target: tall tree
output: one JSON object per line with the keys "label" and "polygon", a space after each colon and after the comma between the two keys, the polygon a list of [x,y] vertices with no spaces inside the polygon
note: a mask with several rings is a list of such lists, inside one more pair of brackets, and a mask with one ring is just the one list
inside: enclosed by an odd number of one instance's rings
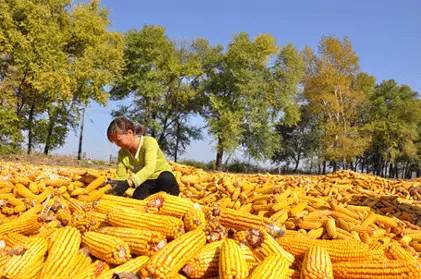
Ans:
{"label": "tall tree", "polygon": [[322,132],[322,145],[323,157],[327,160],[331,160],[335,169],[338,162],[342,162],[344,166],[358,156],[362,154],[368,145],[369,139],[362,129],[363,125],[358,121],[360,114],[360,109],[365,105],[366,99],[364,92],[358,88],[353,88],[353,82],[357,77],[359,70],[358,58],[352,47],[351,42],[346,38],[342,41],[334,37],[326,37],[321,40],[318,55],[313,54],[310,50],[306,50],[307,74],[304,85],[304,93],[309,103],[309,108],[318,121],[318,127]]}
{"label": "tall tree", "polygon": [[175,160],[191,140],[199,137],[200,133],[198,129],[190,124],[188,120],[191,115],[201,110],[197,92],[191,87],[191,81],[201,74],[200,61],[185,42],[178,45],[166,36],[165,29],[159,26],[145,26],[140,30],[131,30],[126,35],[126,46],[124,54],[125,67],[120,78],[111,91],[113,99],[129,99],[130,104],[122,106],[119,110],[115,111],[113,115],[123,114],[137,122],[145,124],[149,133],[156,138],[166,153],[172,155]]}
{"label": "tall tree", "polygon": [[370,98],[369,119],[373,140],[368,153],[370,162],[373,166],[374,170],[377,175],[385,175],[387,171],[391,176],[398,176],[399,163],[404,163],[399,167],[403,168],[406,163],[411,164],[411,158],[416,159],[417,153],[417,144],[421,136],[419,133],[421,124],[421,102],[417,97],[417,93],[412,90],[409,86],[403,85],[399,85],[393,80],[387,80],[379,84]]}
{"label": "tall tree", "polygon": [[19,122],[19,128],[27,131],[27,153],[31,152],[34,145],[45,144],[44,152],[48,153],[50,149],[63,144],[67,131],[77,123],[79,107],[88,103],[93,100],[104,104],[108,96],[103,87],[110,83],[115,74],[119,71],[122,59],[122,38],[120,34],[107,31],[108,22],[106,10],[99,7],[98,1],[92,1],[88,3],[72,5],[70,0],[50,0],[46,1],[24,0],[6,0],[1,2],[0,45],[6,46],[0,49],[3,58],[2,84],[11,88],[10,92],[14,92],[15,112]]}

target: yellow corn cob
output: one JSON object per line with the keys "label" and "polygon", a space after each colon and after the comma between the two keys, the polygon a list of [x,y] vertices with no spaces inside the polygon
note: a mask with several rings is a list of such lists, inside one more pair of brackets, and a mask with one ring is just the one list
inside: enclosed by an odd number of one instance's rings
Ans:
{"label": "yellow corn cob", "polygon": [[334,278],[342,279],[381,279],[404,278],[419,278],[421,269],[404,260],[399,260],[376,262],[368,261],[364,261],[350,262],[343,262],[335,263],[333,267]]}
{"label": "yellow corn cob", "polygon": [[111,190],[112,186],[108,184],[96,190],[89,192],[88,196],[89,200],[94,201],[100,199],[107,191]]}
{"label": "yellow corn cob", "polygon": [[281,210],[276,213],[272,215],[271,215],[269,219],[271,223],[275,223],[279,225],[283,224],[287,221],[288,217],[288,212],[285,210]]}
{"label": "yellow corn cob", "polygon": [[70,274],[74,266],[74,262],[77,260],[77,256],[78,250],[80,246],[81,240],[81,236],[78,230],[74,227],[66,226],[68,227],[59,228],[53,233],[53,237],[51,246],[49,249],[48,256],[44,264],[41,274],[41,278],[46,279],[68,278],[68,274]]}
{"label": "yellow corn cob", "polygon": [[376,214],[376,223],[379,223],[385,226],[390,228],[394,228],[398,226],[398,225],[397,221],[392,218],[393,217],[384,216]]}
{"label": "yellow corn cob", "polygon": [[150,196],[146,199],[147,207],[154,208],[158,209],[159,214],[167,215],[179,218],[181,218],[192,208],[194,204],[190,200],[168,194],[164,192],[160,192]]}
{"label": "yellow corn cob", "polygon": [[28,240],[28,237],[22,234],[16,233],[9,233],[2,236],[2,240],[4,240],[7,246],[12,248],[18,246],[22,246],[23,248]]}
{"label": "yellow corn cob", "polygon": [[79,251],[76,256],[76,258],[74,262],[73,260],[74,265],[73,269],[69,275],[69,278],[73,278],[84,271],[84,270],[88,269],[92,262],[91,258],[81,251]]}
{"label": "yellow corn cob", "polygon": [[32,238],[27,241],[26,250],[22,256],[16,256],[12,257],[3,271],[3,275],[7,278],[31,278],[38,274],[42,267],[44,259],[44,256],[47,251],[48,245],[47,240],[40,238]]}
{"label": "yellow corn cob", "polygon": [[254,268],[259,264],[259,260],[254,256],[253,252],[246,244],[240,243],[239,245],[242,251],[242,253],[246,261],[249,271],[250,271]]}
{"label": "yellow corn cob", "polygon": [[260,264],[259,263],[250,275],[249,279],[259,279],[263,278],[268,279],[278,279],[289,278],[289,267],[290,263],[283,257],[276,254],[267,256]]}
{"label": "yellow corn cob", "polygon": [[45,200],[51,195],[53,191],[49,188],[46,188],[46,189],[42,191],[38,196],[37,194],[36,201],[36,202],[41,203]]}
{"label": "yellow corn cob", "polygon": [[198,229],[188,232],[177,238],[169,243],[162,249],[152,256],[147,264],[145,264],[141,270],[141,274],[145,277],[162,278],[162,279],[171,278],[205,245],[206,241],[206,236],[202,229],[198,227]]}
{"label": "yellow corn cob", "polygon": [[46,186],[59,187],[67,185],[70,183],[70,180],[65,178],[58,178],[54,179],[45,179],[40,181],[46,185]]}
{"label": "yellow corn cob", "polygon": [[91,211],[93,212],[89,212],[88,215],[96,222],[100,224],[104,223],[105,221],[106,223],[107,215],[99,212]]}
{"label": "yellow corn cob", "polygon": [[307,206],[307,202],[301,202],[296,205],[290,210],[290,214],[293,216],[297,216],[302,213],[302,212]]}
{"label": "yellow corn cob", "polygon": [[324,228],[322,226],[321,228],[315,229],[310,230],[307,234],[308,237],[315,239],[321,238],[324,232]]}
{"label": "yellow corn cob", "polygon": [[94,190],[104,184],[106,180],[106,177],[102,176],[99,176],[94,180],[85,188],[88,193]]}
{"label": "yellow corn cob", "polygon": [[331,208],[335,211],[338,212],[340,212],[347,215],[352,218],[356,220],[357,220],[361,217],[357,213],[349,209],[338,205],[332,204]]}
{"label": "yellow corn cob", "polygon": [[219,220],[222,225],[228,228],[232,228],[238,230],[246,230],[251,228],[255,228],[264,227],[269,221],[267,218],[261,217],[248,213],[226,208],[222,208],[220,209],[216,209],[211,211],[217,216],[219,216]]}
{"label": "yellow corn cob", "polygon": [[187,231],[193,230],[201,226],[207,225],[206,224],[206,220],[205,215],[201,208],[199,204],[194,204],[194,206],[188,210],[184,216],[183,221],[184,221],[184,225]]}
{"label": "yellow corn cob", "polygon": [[12,257],[12,256],[7,253],[0,253],[0,276],[4,275],[3,274],[4,267],[5,269],[8,262],[9,262]]}
{"label": "yellow corn cob", "polygon": [[0,235],[1,235],[14,232],[15,233],[32,234],[38,231],[42,224],[38,222],[38,216],[34,214],[28,214],[27,215],[28,211],[23,214],[17,218],[5,223],[1,224],[0,227]]}
{"label": "yellow corn cob", "polygon": [[360,224],[360,223],[359,219],[356,219],[342,212],[338,211],[332,211],[331,216],[338,220],[340,219],[352,224],[357,225],[355,224]]}
{"label": "yellow corn cob", "polygon": [[92,279],[97,278],[110,269],[108,265],[104,262],[100,261],[95,261],[88,266],[84,269],[79,271],[72,279]]}
{"label": "yellow corn cob", "polygon": [[107,222],[114,226],[118,226],[129,227],[138,229],[149,230],[157,231],[163,233],[166,237],[175,238],[182,234],[184,231],[184,225],[181,220],[171,216],[166,216],[155,214],[139,212],[133,209],[118,208],[117,210],[112,210],[108,215]]}
{"label": "yellow corn cob", "polygon": [[87,189],[85,188],[77,188],[73,190],[70,194],[72,196],[87,195],[89,193]]}
{"label": "yellow corn cob", "polygon": [[97,279],[112,279],[114,274],[125,273],[137,273],[142,267],[149,259],[149,257],[145,256],[140,256],[127,261],[127,262],[112,269],[104,271]]}
{"label": "yellow corn cob", "polygon": [[299,222],[298,226],[303,229],[309,230],[316,229],[320,228],[323,224],[322,222],[318,221],[308,221],[304,220],[304,221]]}
{"label": "yellow corn cob", "polygon": [[248,230],[247,240],[248,244],[256,255],[258,259],[262,260],[266,257],[272,254],[278,254],[282,256],[291,264],[294,260],[294,256],[288,252],[283,249],[283,247],[277,243],[273,237],[263,230],[253,229]]}
{"label": "yellow corn cob", "polygon": [[409,262],[414,262],[412,263],[416,264],[416,257],[412,255],[407,251],[403,248],[401,246],[398,242],[393,241],[389,246],[387,250],[387,255],[396,260],[405,260]]}
{"label": "yellow corn cob", "polygon": [[[124,207],[133,208],[137,210],[138,211],[145,211],[146,205],[147,204],[146,200],[140,200],[129,198],[106,194],[102,196],[101,200],[97,202],[99,207],[99,205],[104,201],[105,205],[110,205],[113,207],[120,206]],[[105,212],[102,212],[101,210],[97,210],[103,213],[108,213],[109,210]]]}
{"label": "yellow corn cob", "polygon": [[287,251],[298,257],[302,257],[308,248],[315,246],[319,246],[325,248],[328,252],[332,262],[345,261],[358,261],[364,258],[375,258],[383,256],[376,251],[370,251],[370,250],[367,244],[352,239],[350,240],[327,240],[311,239],[304,235],[295,232],[293,235],[286,234],[285,236],[277,238],[277,242]]}
{"label": "yellow corn cob", "polygon": [[335,220],[331,218],[329,218],[326,223],[326,230],[328,235],[333,239],[335,239],[337,236],[337,234]]}
{"label": "yellow corn cob", "polygon": [[88,247],[90,252],[96,257],[108,263],[115,264],[121,264],[126,262],[131,258],[129,246],[120,238],[102,233],[94,232],[90,231],[83,234],[82,239],[82,243]]}
{"label": "yellow corn cob", "polygon": [[144,230],[122,227],[104,227],[99,230],[99,232],[109,235],[117,237],[121,239],[128,244],[131,252],[136,255],[151,255],[162,248],[166,243],[166,238],[162,233],[154,231]]}
{"label": "yellow corn cob", "polygon": [[195,255],[193,259],[189,260],[186,264],[183,269],[184,273],[190,278],[198,278],[216,276],[218,275],[219,261],[220,247],[223,241],[219,240],[206,245],[199,251],[197,255]]}
{"label": "yellow corn cob", "polygon": [[313,246],[308,249],[305,253],[301,271],[301,279],[333,279],[333,275],[332,264],[329,256],[326,250],[319,246]]}
{"label": "yellow corn cob", "polygon": [[223,241],[220,248],[219,265],[219,278],[224,279],[244,279],[248,277],[249,271],[246,261],[244,257],[241,249],[237,243],[233,240],[228,238]]}
{"label": "yellow corn cob", "polygon": [[23,184],[18,183],[15,185],[15,189],[18,194],[19,195],[24,198],[27,198],[32,200],[36,198],[37,196],[30,190],[23,185]]}
{"label": "yellow corn cob", "polygon": [[377,219],[377,215],[374,213],[370,213],[366,219],[362,222],[361,227],[368,227],[368,226],[373,224],[376,220]]}

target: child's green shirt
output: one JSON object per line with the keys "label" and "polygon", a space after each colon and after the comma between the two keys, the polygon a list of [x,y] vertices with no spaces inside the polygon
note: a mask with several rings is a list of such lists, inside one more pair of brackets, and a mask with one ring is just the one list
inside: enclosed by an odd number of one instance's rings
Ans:
{"label": "child's green shirt", "polygon": [[[155,138],[148,136],[141,136],[139,147],[134,157],[127,149],[122,148],[119,150],[117,171],[116,174],[118,179],[124,180],[130,177],[136,187],[140,185],[145,181],[149,179],[157,179],[160,173],[164,171],[171,171],[168,163]],[[129,170],[133,174],[129,175]]]}

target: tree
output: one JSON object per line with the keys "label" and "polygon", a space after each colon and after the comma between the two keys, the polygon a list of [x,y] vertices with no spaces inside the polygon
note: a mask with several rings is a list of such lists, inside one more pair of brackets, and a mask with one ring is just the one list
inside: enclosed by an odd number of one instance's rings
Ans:
{"label": "tree", "polygon": [[364,133],[363,124],[358,121],[361,108],[366,104],[366,98],[362,89],[353,87],[353,83],[359,72],[358,58],[352,48],[351,42],[346,38],[342,41],[333,37],[326,37],[321,40],[318,55],[314,55],[310,50],[306,49],[307,73],[304,85],[304,94],[309,103],[309,108],[311,112],[317,119],[318,127],[322,132],[322,155],[324,159],[332,161],[335,169],[338,161],[343,163],[344,167],[358,156],[362,154],[367,147],[369,139]]}
{"label": "tree", "polygon": [[34,145],[45,144],[44,153],[48,153],[50,149],[63,144],[67,131],[77,124],[80,108],[86,105],[93,100],[103,104],[107,101],[107,93],[104,89],[105,85],[111,83],[114,76],[120,69],[122,58],[122,39],[120,34],[107,31],[108,21],[106,10],[99,7],[98,0],[72,6],[70,1],[65,0],[32,1],[28,0],[7,0],[1,2],[0,44],[4,46],[0,50],[0,54],[7,59],[3,59],[1,77],[1,81],[4,87],[8,87],[13,94],[16,114],[20,128],[27,131],[27,152],[30,153]]}
{"label": "tree", "polygon": [[113,112],[113,116],[123,114],[132,119],[146,124],[148,133],[157,138],[160,145],[166,153],[171,154],[176,161],[179,153],[183,152],[190,140],[200,138],[200,130],[191,125],[188,120],[191,115],[200,111],[201,107],[198,94],[191,86],[191,81],[201,74],[200,63],[197,57],[193,53],[191,48],[182,43],[178,46],[166,36],[164,28],[157,26],[145,26],[140,30],[131,30],[126,35],[126,46],[124,54],[125,67],[116,85],[111,92],[113,98],[118,100],[130,98],[130,105],[124,105],[117,111]]}
{"label": "tree", "polygon": [[373,140],[368,151],[368,160],[372,165],[377,175],[386,175],[386,171],[392,176],[398,176],[399,170],[399,162],[404,163],[402,167],[407,169],[416,159],[418,150],[417,145],[420,138],[419,129],[421,125],[421,102],[417,97],[417,93],[412,90],[409,86],[403,85],[398,85],[393,79],[381,82],[370,97],[369,102],[370,106],[369,111],[369,121],[372,134]]}

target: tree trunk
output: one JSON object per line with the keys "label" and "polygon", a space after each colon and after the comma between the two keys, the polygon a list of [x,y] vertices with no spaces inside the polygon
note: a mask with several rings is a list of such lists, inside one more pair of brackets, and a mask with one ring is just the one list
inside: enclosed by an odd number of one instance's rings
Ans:
{"label": "tree trunk", "polygon": [[176,121],[176,142],[174,154],[174,162],[177,162],[177,158],[178,154],[179,144],[180,140],[179,139],[180,137],[179,132],[180,128],[179,121]]}
{"label": "tree trunk", "polygon": [[333,172],[336,172],[337,168],[337,162],[335,161],[333,161]]}
{"label": "tree trunk", "polygon": [[32,131],[33,125],[33,120],[35,108],[35,102],[36,101],[32,102],[32,103],[29,115],[28,122],[28,139],[27,154],[30,154],[32,149],[32,143],[33,135]]}
{"label": "tree trunk", "polygon": [[216,157],[216,169],[219,171],[222,165],[223,153],[223,149],[222,142],[221,138],[218,138],[217,152]]}
{"label": "tree trunk", "polygon": [[294,170],[294,173],[297,172],[298,167],[299,165],[301,152],[298,152],[297,158],[296,158],[295,162],[296,162]]}
{"label": "tree trunk", "polygon": [[53,132],[55,121],[55,120],[57,116],[57,109],[53,114],[52,116],[49,116],[48,130],[47,134],[46,143],[44,149],[44,154],[47,155],[48,155],[50,148],[51,143],[51,139]]}
{"label": "tree trunk", "polygon": [[323,167],[322,174],[326,174],[326,167],[327,163],[325,159],[323,162]]}
{"label": "tree trunk", "polygon": [[80,160],[82,159],[82,149],[83,135],[84,123],[84,119],[85,109],[87,108],[83,108],[82,111],[81,123],[80,128],[79,144],[78,149],[78,154],[77,159]]}

